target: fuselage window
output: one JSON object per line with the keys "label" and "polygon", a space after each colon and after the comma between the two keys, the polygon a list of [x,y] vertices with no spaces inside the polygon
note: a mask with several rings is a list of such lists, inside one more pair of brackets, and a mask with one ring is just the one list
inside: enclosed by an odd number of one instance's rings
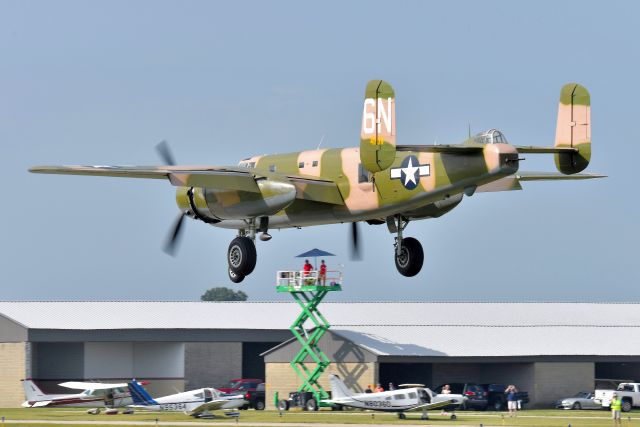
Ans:
{"label": "fuselage window", "polygon": [[394,394],[394,399],[397,400],[403,400],[407,397],[403,394],[396,394],[395,396]]}
{"label": "fuselage window", "polygon": [[316,160],[314,160],[312,164],[312,167],[317,167],[318,165],[318,161]]}
{"label": "fuselage window", "polygon": [[417,394],[414,392],[410,392],[409,394],[408,392],[408,397],[411,399],[415,399],[417,398]]}
{"label": "fuselage window", "polygon": [[270,165],[269,167],[269,171],[272,172],[276,172],[276,165]]}

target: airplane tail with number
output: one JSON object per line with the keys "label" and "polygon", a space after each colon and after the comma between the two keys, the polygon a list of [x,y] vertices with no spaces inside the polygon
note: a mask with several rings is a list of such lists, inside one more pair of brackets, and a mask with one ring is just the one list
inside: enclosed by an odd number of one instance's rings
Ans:
{"label": "airplane tail with number", "polygon": [[133,381],[128,382],[128,388],[130,392],[133,401],[135,405],[147,406],[150,405],[157,405],[158,403],[152,398],[144,387],[139,383],[135,380],[131,380]]}
{"label": "airplane tail with number", "polygon": [[333,374],[329,374],[329,379],[331,390],[331,398],[334,399],[349,397],[353,395],[353,394],[346,386],[343,382],[338,376]]}
{"label": "airplane tail with number", "polygon": [[561,88],[558,112],[555,144],[555,148],[572,148],[578,150],[574,152],[561,152],[553,154],[557,170],[564,174],[574,174],[582,171],[588,166],[591,156],[591,132],[590,99],[589,91],[583,86],[576,83],[568,83]]}

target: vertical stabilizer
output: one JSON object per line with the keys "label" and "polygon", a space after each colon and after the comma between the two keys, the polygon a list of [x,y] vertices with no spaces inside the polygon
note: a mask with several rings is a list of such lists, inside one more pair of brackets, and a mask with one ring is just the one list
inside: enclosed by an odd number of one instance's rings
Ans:
{"label": "vertical stabilizer", "polygon": [[133,381],[128,382],[128,388],[130,392],[134,404],[139,405],[157,405],[157,403],[149,394],[146,389],[135,380],[131,380]]}
{"label": "vertical stabilizer", "polygon": [[557,120],[555,147],[568,147],[575,148],[579,151],[575,153],[556,153],[554,156],[557,169],[563,174],[574,174],[582,171],[588,166],[591,155],[591,131],[590,108],[590,94],[586,88],[576,83],[570,83],[563,86],[561,90]]}
{"label": "vertical stabilizer", "polygon": [[34,401],[44,400],[48,399],[47,395],[41,391],[41,389],[30,379],[24,379],[22,381],[26,399],[28,401],[36,402]]}
{"label": "vertical stabilizer", "polygon": [[337,375],[329,374],[329,379],[331,390],[331,395],[332,399],[348,397],[352,396],[351,392]]}
{"label": "vertical stabilizer", "polygon": [[362,117],[360,143],[360,157],[363,167],[370,172],[375,173],[389,168],[395,159],[396,145],[395,92],[390,84],[382,80],[371,80],[366,86]]}

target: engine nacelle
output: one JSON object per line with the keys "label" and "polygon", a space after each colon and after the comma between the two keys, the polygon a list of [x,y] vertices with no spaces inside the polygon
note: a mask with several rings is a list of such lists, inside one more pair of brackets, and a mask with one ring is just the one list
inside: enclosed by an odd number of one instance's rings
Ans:
{"label": "engine nacelle", "polygon": [[207,221],[216,222],[222,220],[232,220],[245,219],[272,215],[286,208],[296,199],[296,187],[289,182],[260,179],[256,181],[260,192],[225,190],[210,188],[194,188],[182,187],[178,188],[176,198],[178,206],[184,211],[192,212],[194,217]]}

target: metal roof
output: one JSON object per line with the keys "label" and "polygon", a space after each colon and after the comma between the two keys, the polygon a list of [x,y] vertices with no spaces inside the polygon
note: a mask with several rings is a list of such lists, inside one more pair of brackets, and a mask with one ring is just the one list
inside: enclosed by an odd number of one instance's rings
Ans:
{"label": "metal roof", "polygon": [[[360,302],[336,303],[326,302],[320,309],[331,323],[333,332],[380,356],[454,356],[459,357],[541,355],[617,355],[640,356],[640,340],[631,339],[640,332],[640,303],[533,303],[381,302]],[[195,329],[237,330],[286,330],[300,311],[298,304],[282,302],[210,302],[96,301],[90,302],[0,302],[0,315],[31,329],[58,330]]]}

